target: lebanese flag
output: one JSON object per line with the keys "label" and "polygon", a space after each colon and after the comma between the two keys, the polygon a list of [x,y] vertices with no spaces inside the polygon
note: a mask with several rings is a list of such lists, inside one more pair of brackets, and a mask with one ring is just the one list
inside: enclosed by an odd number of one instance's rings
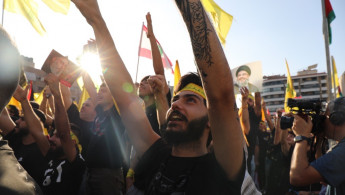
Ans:
{"label": "lebanese flag", "polygon": [[[144,24],[142,28],[141,38],[141,42],[140,42],[138,55],[141,57],[152,59],[151,46],[150,41],[147,37],[146,35],[148,32],[148,30],[146,26]],[[173,66],[170,60],[164,51],[157,39],[156,41],[157,45],[160,52],[164,68],[167,70],[169,70],[174,75]],[[146,33],[143,33],[144,32]]]}
{"label": "lebanese flag", "polygon": [[331,0],[325,0],[325,11],[327,20],[329,35],[329,42],[331,45],[332,41],[332,32],[330,24],[331,24],[331,23],[336,17],[331,4],[330,1]]}

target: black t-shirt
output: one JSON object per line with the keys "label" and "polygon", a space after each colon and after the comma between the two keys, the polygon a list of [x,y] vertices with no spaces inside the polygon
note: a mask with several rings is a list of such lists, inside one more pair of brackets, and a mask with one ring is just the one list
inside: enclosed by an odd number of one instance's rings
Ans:
{"label": "black t-shirt", "polygon": [[93,135],[92,132],[92,127],[94,122],[89,122],[82,120],[81,119],[80,130],[81,130],[79,140],[82,147],[82,153],[81,151],[82,156],[85,156],[87,152],[87,151],[91,136]]}
{"label": "black t-shirt", "polygon": [[95,121],[92,127],[92,132],[87,149],[85,156],[86,163],[88,168],[105,168],[116,169],[121,168],[124,157],[125,146],[124,133],[125,129],[119,114],[114,106],[110,109],[104,112],[101,107],[97,106],[96,108],[97,114]]}
{"label": "black t-shirt", "polygon": [[[156,105],[155,103],[151,105],[147,107],[146,107],[145,111],[147,118],[148,118],[152,128],[158,135],[161,135],[157,117]],[[171,93],[169,88],[169,92],[166,95],[167,100],[168,102],[169,107],[170,105],[171,97]]]}
{"label": "black t-shirt", "polygon": [[171,156],[171,149],[167,143],[163,139],[159,139],[147,150],[140,160],[135,170],[135,185],[139,190],[144,190],[146,194],[154,195],[155,194],[217,194],[240,194],[242,182],[244,177],[245,160],[243,162],[242,170],[236,181],[229,181],[227,178],[225,173],[216,160],[214,154],[210,153],[199,157],[175,157]]}
{"label": "black t-shirt", "polygon": [[24,145],[22,142],[22,137],[17,134],[13,130],[4,137],[4,139],[8,140],[9,145],[13,150],[16,157],[18,161],[34,180],[41,186],[42,180],[43,182],[44,169],[46,165],[47,162],[36,143],[33,143],[28,145]]}
{"label": "black t-shirt", "polygon": [[68,118],[70,123],[72,123],[76,125],[80,128],[81,126],[81,121],[78,108],[73,102],[69,108],[68,108],[67,112]]}
{"label": "black t-shirt", "polygon": [[55,195],[53,194],[60,195],[74,195],[78,194],[84,171],[85,171],[85,162],[79,153],[73,162],[70,162],[66,159],[56,159],[49,150],[46,157],[48,164],[46,165],[46,169],[44,175],[44,180],[41,185],[42,185],[42,190],[44,194]]}

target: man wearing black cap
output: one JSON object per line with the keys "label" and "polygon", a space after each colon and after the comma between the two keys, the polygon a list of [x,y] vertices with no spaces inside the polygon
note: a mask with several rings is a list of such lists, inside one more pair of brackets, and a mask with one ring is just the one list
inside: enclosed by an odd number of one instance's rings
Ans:
{"label": "man wearing black cap", "polygon": [[248,88],[250,93],[255,92],[259,92],[259,89],[254,85],[250,83],[249,82],[249,78],[251,74],[251,69],[246,65],[242,65],[237,69],[236,73],[237,81],[236,79],[234,90],[235,90],[235,94],[239,94],[240,93],[239,89],[242,87],[246,87]]}
{"label": "man wearing black cap", "polygon": [[[32,107],[29,101],[26,96],[21,94],[23,90],[19,85],[13,96],[16,99],[21,103],[23,111],[23,115],[15,122],[11,120],[6,109],[2,112],[0,119],[0,127],[2,130],[2,136],[9,142],[9,146],[13,149],[15,155],[19,162],[24,168],[35,180],[39,184],[41,184],[43,180],[44,170],[45,165],[47,164],[44,155],[48,152],[49,148],[49,142],[47,138],[42,131],[32,131],[29,129],[43,129],[43,124],[46,119],[45,114],[41,111]],[[27,91],[29,87],[27,87],[25,91]]]}

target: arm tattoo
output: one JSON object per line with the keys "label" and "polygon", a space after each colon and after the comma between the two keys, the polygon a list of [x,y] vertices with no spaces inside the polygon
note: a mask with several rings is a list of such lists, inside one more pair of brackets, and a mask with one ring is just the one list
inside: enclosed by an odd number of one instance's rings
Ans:
{"label": "arm tattoo", "polygon": [[[206,17],[203,7],[200,1],[198,2],[190,2],[187,0],[176,0],[176,3],[179,8],[181,12],[188,29],[190,36],[195,57],[197,61],[203,61],[210,67],[213,63],[211,54],[211,50],[208,38],[208,36],[211,30],[207,28]],[[201,70],[203,77],[207,77],[205,70]]]}

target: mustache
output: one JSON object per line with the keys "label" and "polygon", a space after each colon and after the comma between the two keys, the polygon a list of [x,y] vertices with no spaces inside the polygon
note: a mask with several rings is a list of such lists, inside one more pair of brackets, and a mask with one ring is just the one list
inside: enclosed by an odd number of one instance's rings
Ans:
{"label": "mustache", "polygon": [[183,120],[188,122],[188,120],[185,115],[183,115],[180,111],[176,110],[173,110],[173,111],[169,113],[167,121],[171,120],[171,118],[173,115],[177,115]]}

